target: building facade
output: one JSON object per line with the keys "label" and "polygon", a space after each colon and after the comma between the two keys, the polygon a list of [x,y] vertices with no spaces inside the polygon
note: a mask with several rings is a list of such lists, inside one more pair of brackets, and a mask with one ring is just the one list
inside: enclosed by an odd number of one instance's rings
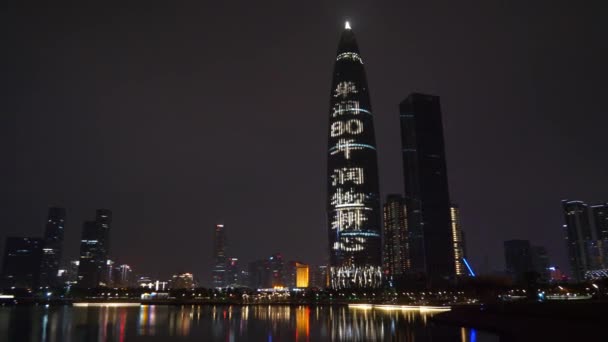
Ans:
{"label": "building facade", "polygon": [[3,261],[2,276],[2,282],[1,286],[5,288],[21,288],[34,289],[38,287],[39,281],[40,268],[42,257],[42,249],[44,244],[44,240],[40,238],[26,237],[7,237],[5,244],[5,252]]}
{"label": "building facade", "polygon": [[327,209],[330,261],[330,284],[332,288],[375,287],[382,285],[381,223],[376,146],[372,112],[369,93],[364,66],[353,31],[347,23],[341,36],[336,57],[330,97],[327,178]]}
{"label": "building facade", "polygon": [[452,237],[452,243],[454,251],[454,259],[455,273],[457,277],[467,276],[469,273],[463,261],[464,258],[466,258],[466,247],[464,237],[464,233],[462,229],[460,217],[460,209],[458,205],[452,204],[450,208],[451,227]]}
{"label": "building facade", "polygon": [[405,195],[411,264],[411,272],[426,275],[428,286],[440,286],[455,278],[455,260],[453,244],[445,147],[439,96],[413,93],[400,104],[400,118]]}
{"label": "building facade", "polygon": [[227,261],[225,247],[226,242],[225,233],[225,229],[223,224],[217,224],[214,229],[213,244],[213,255],[214,263],[212,271],[212,279],[213,287],[226,287],[226,265]]}
{"label": "building facade", "polygon": [[83,225],[78,274],[78,287],[92,288],[106,285],[105,281],[108,267],[110,234],[110,230],[112,219],[112,214],[110,210],[104,209],[98,209],[96,212],[96,217],[95,221],[86,221]]}
{"label": "building facade", "polygon": [[509,240],[504,242],[504,247],[506,271],[507,275],[517,282],[524,282],[526,273],[533,271],[532,258],[532,248],[529,240]]}
{"label": "building facade", "polygon": [[389,194],[383,207],[384,222],[383,243],[383,264],[386,278],[390,281],[402,277],[409,270],[410,266],[408,239],[406,210],[405,203],[403,196],[396,194]]}
{"label": "building facade", "polygon": [[580,281],[587,279],[594,279],[608,277],[608,204],[599,204],[590,206],[581,201],[563,200],[562,205],[564,212],[565,222],[564,226],[571,269],[573,279]]}
{"label": "building facade", "polygon": [[40,267],[40,286],[47,287],[60,285],[57,276],[62,254],[62,248],[64,236],[64,232],[66,221],[66,212],[65,208],[54,207],[49,209],[48,218],[45,227],[44,241],[42,259]]}

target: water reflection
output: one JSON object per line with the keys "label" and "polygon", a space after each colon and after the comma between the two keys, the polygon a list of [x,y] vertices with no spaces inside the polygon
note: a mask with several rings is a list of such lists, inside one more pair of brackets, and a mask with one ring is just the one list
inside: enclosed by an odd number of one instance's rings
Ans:
{"label": "water reflection", "polygon": [[74,307],[62,306],[46,308],[42,306],[24,307],[0,307],[0,341],[41,341],[45,342],[114,341],[170,341],[174,340],[219,341],[242,341],[253,340],[276,341],[315,341],[324,340],[347,341],[380,341],[384,340],[407,341],[453,341],[470,342],[499,341],[498,337],[465,328],[437,326],[427,321],[432,314],[407,311],[361,310],[338,306],[270,306],[266,305],[246,306],[201,306],[195,305],[173,306],[153,306],[143,305],[139,307]]}

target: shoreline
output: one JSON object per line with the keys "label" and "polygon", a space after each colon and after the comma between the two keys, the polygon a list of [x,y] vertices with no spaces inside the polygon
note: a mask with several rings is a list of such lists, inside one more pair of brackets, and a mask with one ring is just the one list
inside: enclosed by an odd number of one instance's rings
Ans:
{"label": "shoreline", "polygon": [[553,302],[537,303],[533,302],[525,303],[506,303],[486,305],[465,306],[459,305],[453,306],[451,311],[436,314],[429,319],[432,323],[469,327],[497,334],[501,337],[501,341],[520,341],[548,339],[562,340],[598,337],[605,336],[605,318],[608,314],[608,302]]}

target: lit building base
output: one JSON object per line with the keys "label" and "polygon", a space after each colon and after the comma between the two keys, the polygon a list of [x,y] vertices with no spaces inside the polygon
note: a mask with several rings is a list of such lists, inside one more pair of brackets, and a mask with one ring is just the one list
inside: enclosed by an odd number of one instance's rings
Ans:
{"label": "lit building base", "polygon": [[383,275],[381,267],[377,266],[344,266],[340,267],[330,267],[330,287],[334,289],[363,288],[377,288],[382,286],[383,282]]}

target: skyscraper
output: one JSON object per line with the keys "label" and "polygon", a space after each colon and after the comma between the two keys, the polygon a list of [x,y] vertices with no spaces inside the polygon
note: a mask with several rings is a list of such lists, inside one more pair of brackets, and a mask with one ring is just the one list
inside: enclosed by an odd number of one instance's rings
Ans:
{"label": "skyscraper", "polygon": [[106,209],[98,209],[96,213],[96,217],[95,221],[88,221],[84,222],[83,227],[81,243],[78,276],[78,286],[90,288],[106,285],[103,281],[104,277],[104,272],[107,268],[109,249],[109,236],[112,217],[111,211]]}
{"label": "skyscraper", "polygon": [[412,273],[426,273],[430,286],[438,286],[455,277],[455,270],[450,211],[450,203],[442,121],[439,96],[413,93],[400,104],[400,116],[405,196]]}
{"label": "skyscraper", "polygon": [[465,248],[464,234],[462,230],[460,219],[460,209],[458,205],[452,204],[450,208],[450,212],[452,233],[452,240],[454,251],[454,260],[455,270],[456,276],[464,276],[468,274],[466,267],[462,259],[466,257]]}
{"label": "skyscraper", "polygon": [[225,233],[223,224],[217,224],[214,231],[214,237],[213,239],[214,243],[213,252],[214,264],[212,272],[213,287],[222,287],[226,286],[226,266],[225,243]]}
{"label": "skyscraper", "polygon": [[3,261],[2,278],[2,282],[1,286],[7,288],[12,287],[33,289],[37,287],[39,282],[39,276],[42,254],[43,239],[28,237],[7,237],[5,244],[5,253]]}
{"label": "skyscraper", "polygon": [[384,218],[384,230],[383,239],[384,243],[383,252],[383,258],[385,274],[391,279],[399,278],[404,275],[410,266],[408,243],[407,223],[405,202],[402,196],[397,194],[389,194],[383,208]]}
{"label": "skyscraper", "polygon": [[[582,281],[588,276],[594,278],[599,274],[608,274],[608,204],[600,204],[588,206],[587,204],[581,201],[562,200],[562,204],[565,216],[565,222],[564,227],[566,231],[566,238],[568,249],[571,268],[573,278],[578,281]],[[589,272],[593,272],[592,276]]]}
{"label": "skyscraper", "polygon": [[533,270],[532,257],[532,251],[530,241],[526,240],[509,240],[504,242],[504,247],[506,270],[507,274],[513,279],[518,282],[522,282],[526,273]]}
{"label": "skyscraper", "polygon": [[268,276],[270,277],[269,282],[271,287],[282,287],[286,286],[285,271],[285,264],[281,253],[276,253],[269,257],[268,262],[268,269],[269,271]]}
{"label": "skyscraper", "polygon": [[585,272],[592,268],[591,263],[591,258],[589,252],[593,244],[593,239],[589,220],[588,205],[580,201],[572,201],[564,200],[562,202],[565,218],[565,222],[564,227],[566,231],[566,238],[572,275],[575,280],[580,281],[584,280]]}
{"label": "skyscraper", "polygon": [[239,269],[238,258],[230,257],[226,259],[225,285],[228,286],[242,285],[241,282]]}
{"label": "skyscraper", "polygon": [[330,261],[330,283],[332,288],[365,287],[376,287],[381,285],[382,279],[381,231],[377,157],[372,111],[364,66],[354,34],[347,22],[339,43],[334,69],[330,100],[329,121],[327,191],[327,209]]}
{"label": "skyscraper", "polygon": [[538,273],[539,279],[542,282],[548,282],[550,278],[550,268],[549,270],[550,264],[548,254],[546,248],[542,246],[531,246],[532,268],[534,271]]}
{"label": "skyscraper", "polygon": [[57,278],[57,274],[62,254],[62,247],[64,235],[64,231],[66,216],[66,212],[64,208],[53,207],[49,209],[48,218],[45,229],[44,241],[42,259],[40,269],[40,286],[46,287],[58,285]]}
{"label": "skyscraper", "polygon": [[[600,256],[599,256],[602,270],[608,268],[608,203],[602,203],[604,204],[590,205],[594,228],[594,232],[597,240],[598,249]],[[608,273],[608,269],[605,273]]]}

